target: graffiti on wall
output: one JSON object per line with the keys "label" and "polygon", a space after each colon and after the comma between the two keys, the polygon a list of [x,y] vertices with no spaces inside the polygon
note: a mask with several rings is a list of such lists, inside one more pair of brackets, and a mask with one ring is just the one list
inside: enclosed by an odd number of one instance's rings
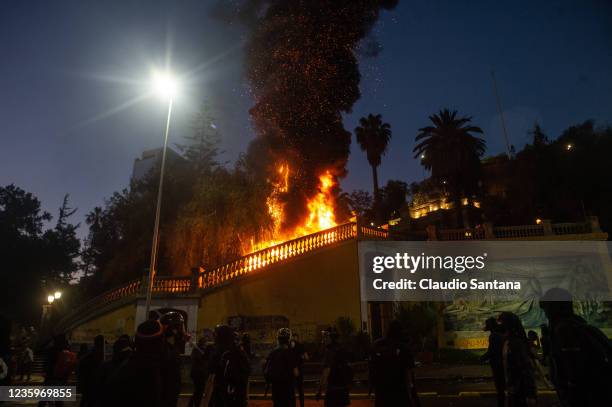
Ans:
{"label": "graffiti on wall", "polygon": [[[238,332],[248,334],[254,344],[265,344],[272,345],[276,343],[276,335],[279,328],[289,327],[295,333],[299,335],[301,341],[306,342],[318,342],[320,339],[320,332],[328,325],[324,325],[314,322],[308,322],[292,323],[286,316],[280,315],[259,315],[255,316],[249,315],[235,315],[227,318],[227,324],[233,328]],[[201,335],[212,334],[204,330]]]}
{"label": "graffiti on wall", "polygon": [[99,327],[98,324],[85,324],[75,329],[71,333],[70,338],[73,343],[92,343],[94,339],[97,335],[103,335],[107,342],[112,342],[124,334],[126,334],[126,327],[133,324],[134,317],[130,317],[126,318],[117,318],[114,322],[115,327]]}

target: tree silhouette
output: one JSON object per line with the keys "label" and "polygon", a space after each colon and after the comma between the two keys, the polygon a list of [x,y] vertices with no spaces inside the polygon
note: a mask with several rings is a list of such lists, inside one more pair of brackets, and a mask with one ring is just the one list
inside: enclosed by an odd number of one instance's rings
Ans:
{"label": "tree silhouette", "polygon": [[22,323],[32,324],[40,321],[40,307],[50,290],[64,289],[78,267],[78,259],[80,243],[76,236],[77,225],[70,224],[69,219],[75,210],[68,207],[68,196],[65,197],[55,227],[45,229],[46,224],[52,219],[50,214],[42,210],[40,201],[31,193],[11,184],[6,186],[0,186],[0,256],[2,263],[0,270],[0,313]]}
{"label": "tree silhouette", "polygon": [[364,220],[369,221],[371,217],[373,202],[372,196],[369,192],[362,190],[355,190],[350,193],[343,193],[341,197],[347,201],[349,209],[354,212],[357,217]]}
{"label": "tree silhouette", "polygon": [[76,213],[77,209],[69,207],[69,195],[65,194],[62,205],[59,209],[56,226],[52,229],[46,231],[43,236],[45,243],[47,254],[47,259],[46,264],[49,269],[51,275],[57,279],[67,282],[71,280],[79,269],[80,264],[77,260],[81,253],[80,248],[81,244],[77,236],[77,230],[81,224],[73,224],[69,222],[69,218]]}
{"label": "tree silhouette", "polygon": [[[481,159],[487,145],[483,139],[474,135],[484,133],[479,127],[470,125],[471,117],[458,117],[457,112],[444,109],[429,118],[433,125],[421,128],[415,139],[417,144],[413,150],[415,158],[420,158],[422,164],[426,169],[431,170],[432,178],[445,186],[451,200],[454,204],[457,214],[460,210],[462,197],[469,199],[478,191],[478,183],[481,177]],[[465,217],[463,226],[467,226]]]}
{"label": "tree silhouette", "polygon": [[374,203],[375,211],[380,200],[380,195],[377,169],[381,162],[382,157],[386,152],[388,144],[392,136],[391,128],[390,124],[383,122],[380,114],[375,115],[371,114],[359,120],[359,126],[355,128],[355,132],[358,144],[360,145],[362,151],[366,151],[367,159],[372,168],[373,184]]}
{"label": "tree silhouette", "polygon": [[409,189],[407,184],[405,182],[398,180],[388,180],[386,185],[381,189],[380,212],[383,220],[387,221],[391,219],[399,217],[401,209],[407,205],[407,197]]}
{"label": "tree silhouette", "polygon": [[550,143],[550,141],[546,135],[543,131],[538,122],[535,122],[533,129],[528,132],[532,137],[532,143],[533,147],[537,150],[541,150],[542,148]]}

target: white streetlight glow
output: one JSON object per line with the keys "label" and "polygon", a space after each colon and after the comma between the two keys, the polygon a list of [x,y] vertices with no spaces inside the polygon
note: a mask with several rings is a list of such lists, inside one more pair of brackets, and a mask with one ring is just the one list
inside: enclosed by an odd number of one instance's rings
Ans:
{"label": "white streetlight glow", "polygon": [[157,94],[164,99],[169,100],[173,99],[176,95],[178,91],[179,85],[177,81],[170,73],[166,72],[157,72],[157,71],[153,73],[153,88],[156,94]]}
{"label": "white streetlight glow", "polygon": [[60,291],[56,291],[54,294],[54,298],[56,299],[60,299],[62,294]]}
{"label": "white streetlight glow", "polygon": [[55,299],[54,295],[49,295],[47,299],[49,304],[53,303]]}

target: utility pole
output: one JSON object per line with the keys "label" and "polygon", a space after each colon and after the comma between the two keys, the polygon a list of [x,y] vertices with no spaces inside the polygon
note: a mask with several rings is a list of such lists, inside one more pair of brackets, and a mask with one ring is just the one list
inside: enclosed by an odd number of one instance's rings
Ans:
{"label": "utility pole", "polygon": [[510,159],[512,158],[507,129],[505,122],[502,106],[497,87],[495,75],[494,71],[492,69],[491,73],[493,85],[494,92],[496,99],[498,111],[500,115],[501,124],[508,158]]}

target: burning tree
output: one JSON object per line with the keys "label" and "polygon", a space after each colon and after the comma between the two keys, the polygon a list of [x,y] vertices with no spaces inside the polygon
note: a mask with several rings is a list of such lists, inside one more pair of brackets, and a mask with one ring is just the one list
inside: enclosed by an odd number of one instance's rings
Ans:
{"label": "burning tree", "polygon": [[267,203],[270,213],[275,220],[274,239],[285,239],[336,225],[338,178],[345,176],[352,134],[343,127],[342,114],[350,111],[360,96],[359,86],[360,78],[356,48],[367,35],[378,18],[381,10],[395,7],[397,0],[319,0],[315,1],[295,0],[251,0],[231,3],[235,14],[251,25],[253,31],[247,46],[246,70],[255,104],[250,111],[257,134],[256,149],[266,164],[262,169],[262,174],[273,187]]}

